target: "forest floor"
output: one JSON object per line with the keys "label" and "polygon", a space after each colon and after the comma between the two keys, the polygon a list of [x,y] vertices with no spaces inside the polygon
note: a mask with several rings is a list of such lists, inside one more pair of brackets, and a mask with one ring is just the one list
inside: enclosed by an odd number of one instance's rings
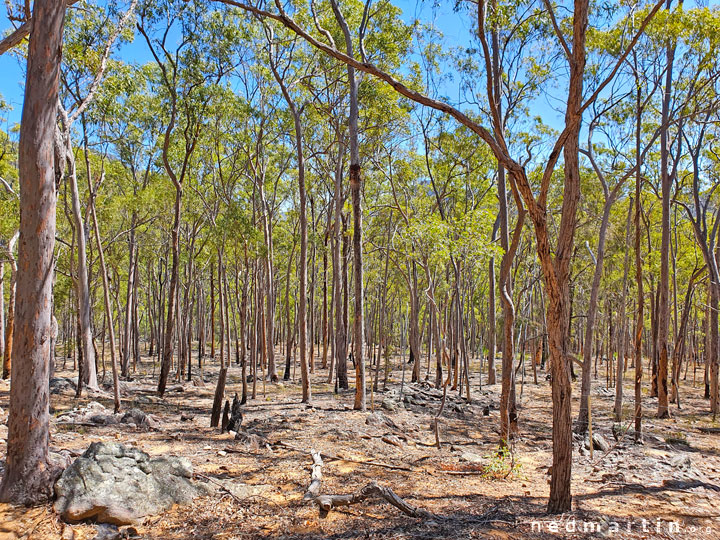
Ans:
{"label": "forest floor", "polygon": [[[191,460],[199,481],[212,483],[214,494],[196,499],[191,506],[177,506],[134,527],[139,536],[146,539],[323,538],[345,539],[366,538],[679,538],[720,539],[720,434],[699,428],[715,428],[700,382],[693,388],[691,379],[682,383],[682,409],[672,406],[672,419],[659,420],[654,417],[657,401],[644,395],[644,444],[634,444],[631,434],[613,433],[611,411],[615,390],[606,388],[603,374],[592,386],[593,429],[609,443],[609,451],[595,450],[592,460],[580,441],[574,443],[572,484],[573,512],[558,517],[544,514],[549,488],[548,469],[552,462],[550,385],[542,372],[537,386],[529,373],[518,387],[520,433],[511,456],[497,457],[500,384],[479,388],[477,375],[471,376],[472,404],[450,390],[439,426],[442,448],[438,450],[431,426],[442,396],[427,384],[409,384],[410,366],[406,366],[404,385],[398,359],[385,390],[368,396],[368,412],[352,411],[353,391],[337,394],[325,382],[328,371],[317,368],[313,377],[313,405],[300,404],[300,384],[289,381],[273,384],[257,381],[257,397],[244,406],[243,430],[256,436],[239,440],[208,425],[218,367],[217,362],[205,367],[204,381],[173,383],[163,400],[155,396],[156,374],[146,357],[131,381],[123,383],[123,409],[140,408],[155,420],[152,430],[125,424],[106,426],[71,426],[58,421],[58,415],[95,400],[112,410],[112,393],[75,398],[72,389],[52,395],[51,448],[66,449],[79,456],[92,441],[117,441],[139,447],[151,455],[179,455]],[[374,480],[410,502],[437,515],[432,519],[415,519],[380,501],[370,500],[319,517],[317,507],[302,501],[310,480],[311,448],[320,451],[324,458],[322,493],[349,494]],[[64,524],[49,505],[26,509],[0,505],[0,540],[20,538],[51,539],[60,538],[91,539],[99,528],[92,524]],[[0,380],[0,456],[4,456],[9,382]],[[242,392],[240,368],[232,364],[225,396]],[[625,379],[626,419],[632,412],[630,369]],[[573,415],[577,414],[579,380],[573,388]],[[69,370],[57,372],[57,377],[73,377]]]}

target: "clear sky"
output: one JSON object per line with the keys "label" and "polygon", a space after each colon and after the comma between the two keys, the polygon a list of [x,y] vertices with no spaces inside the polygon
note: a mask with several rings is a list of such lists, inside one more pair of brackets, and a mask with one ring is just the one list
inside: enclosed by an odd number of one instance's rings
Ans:
{"label": "clear sky", "polygon": [[[455,46],[465,41],[471,30],[471,22],[453,12],[452,7],[452,2],[439,2],[423,0],[395,0],[395,4],[403,10],[403,20],[409,23],[416,19],[420,19],[427,23],[432,21],[440,31],[444,34],[446,45]],[[7,124],[2,127],[5,129],[20,121],[23,97],[25,60],[10,52],[0,55],[0,94],[6,102],[12,107],[12,111],[5,115]],[[124,45],[116,55],[128,61],[143,62],[151,60],[144,41],[136,36],[134,43]],[[12,27],[9,21],[5,19],[0,24],[0,31],[4,35],[8,33]]]}

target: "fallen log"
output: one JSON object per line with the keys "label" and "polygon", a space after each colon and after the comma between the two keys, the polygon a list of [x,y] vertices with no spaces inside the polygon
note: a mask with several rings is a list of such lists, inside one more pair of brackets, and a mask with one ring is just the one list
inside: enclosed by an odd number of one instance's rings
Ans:
{"label": "fallen log", "polygon": [[320,518],[325,518],[333,508],[354,505],[372,497],[380,498],[399,509],[408,516],[419,518],[436,518],[434,514],[409,503],[394,493],[392,489],[381,486],[373,481],[354,493],[343,495],[336,495],[320,494],[322,482],[322,458],[319,452],[311,450],[313,461],[311,476],[311,481],[303,499],[318,505]]}

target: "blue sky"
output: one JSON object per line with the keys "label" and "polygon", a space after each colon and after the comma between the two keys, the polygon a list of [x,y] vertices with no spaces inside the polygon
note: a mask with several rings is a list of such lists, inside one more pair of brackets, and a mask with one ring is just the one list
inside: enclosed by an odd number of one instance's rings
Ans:
{"label": "blue sky", "polygon": [[[393,3],[403,10],[403,18],[407,23],[417,19],[432,23],[445,35],[445,45],[455,46],[465,40],[471,30],[471,22],[459,16],[452,11],[452,3],[417,0],[397,0]],[[0,94],[3,98],[13,109],[6,115],[6,124],[2,127],[5,129],[20,121],[23,97],[25,60],[10,52],[0,55]],[[128,61],[144,62],[151,60],[144,41],[136,36],[134,43],[124,45],[117,55]],[[13,26],[5,18],[0,24],[0,32],[4,35],[8,33]]]}

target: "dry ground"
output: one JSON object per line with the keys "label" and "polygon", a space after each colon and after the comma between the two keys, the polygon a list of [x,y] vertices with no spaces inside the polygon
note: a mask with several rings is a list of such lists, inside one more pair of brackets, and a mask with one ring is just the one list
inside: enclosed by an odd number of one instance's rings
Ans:
{"label": "dry ground", "polygon": [[[700,427],[719,427],[711,418],[699,384],[693,389],[691,380],[683,382],[681,411],[673,405],[671,420],[655,420],[656,399],[645,397],[645,442],[638,446],[630,436],[614,440],[610,412],[615,391],[606,389],[604,380],[595,381],[592,399],[594,429],[611,444],[608,452],[595,451],[592,459],[575,445],[573,469],[573,512],[562,516],[546,516],[544,510],[549,489],[547,472],[552,460],[550,387],[542,372],[537,386],[529,373],[518,390],[520,405],[520,431],[512,460],[496,457],[500,384],[480,387],[476,376],[472,377],[472,404],[457,398],[457,391],[451,391],[439,427],[444,446],[438,450],[430,427],[441,400],[427,385],[408,384],[410,368],[405,368],[404,396],[414,396],[391,412],[381,406],[398,402],[402,373],[397,359],[386,390],[373,394],[372,406],[392,421],[374,423],[369,412],[352,411],[353,393],[336,394],[325,382],[327,371],[315,369],[312,407],[299,403],[300,389],[296,382],[257,384],[257,397],[245,405],[243,428],[262,437],[240,440],[208,427],[218,364],[206,365],[203,386],[187,382],[161,400],[154,395],[153,364],[146,358],[123,397],[123,408],[138,407],[160,419],[156,430],[143,430],[132,425],[94,426],[60,426],[56,419],[62,412],[95,399],[112,409],[111,394],[74,399],[72,392],[52,396],[52,448],[83,452],[92,441],[115,440],[138,446],[152,455],[180,455],[191,459],[200,482],[210,482],[215,494],[195,500],[192,506],[176,507],[135,527],[140,537],[149,539],[330,538],[340,539],[371,538],[720,538],[720,434],[701,432]],[[414,519],[379,501],[370,501],[319,517],[317,508],[302,501],[309,481],[312,448],[325,454],[322,493],[349,493],[374,480],[413,503],[438,515],[435,519]],[[0,539],[94,538],[97,526],[90,524],[63,524],[48,505],[29,509],[0,505]],[[0,456],[4,456],[9,383],[1,381],[0,392]],[[226,397],[241,391],[240,369],[234,363],[230,370]],[[626,398],[632,393],[629,371],[625,383]],[[576,383],[574,400],[576,410],[580,383]],[[57,375],[71,377],[69,369]]]}

